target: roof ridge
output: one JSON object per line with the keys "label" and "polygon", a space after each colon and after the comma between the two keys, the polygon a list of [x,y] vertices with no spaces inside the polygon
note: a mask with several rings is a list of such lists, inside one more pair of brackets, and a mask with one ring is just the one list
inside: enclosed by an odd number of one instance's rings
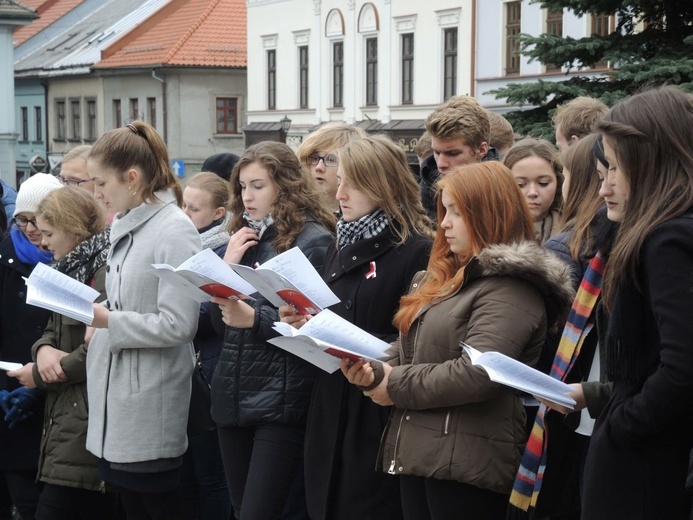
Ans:
{"label": "roof ridge", "polygon": [[169,63],[175,55],[200,26],[204,20],[208,17],[221,0],[212,0],[205,10],[187,32],[169,52],[162,62],[163,63]]}

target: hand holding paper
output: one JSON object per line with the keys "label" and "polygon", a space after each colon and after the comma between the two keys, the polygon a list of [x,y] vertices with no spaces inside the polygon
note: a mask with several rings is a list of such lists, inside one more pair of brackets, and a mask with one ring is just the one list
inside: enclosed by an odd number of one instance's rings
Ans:
{"label": "hand holding paper", "polygon": [[483,353],[460,341],[460,345],[468,354],[472,364],[481,366],[488,374],[490,379],[495,382],[526,392],[569,409],[573,410],[576,404],[575,400],[568,395],[573,389],[567,384],[526,365],[499,352],[489,351]]}

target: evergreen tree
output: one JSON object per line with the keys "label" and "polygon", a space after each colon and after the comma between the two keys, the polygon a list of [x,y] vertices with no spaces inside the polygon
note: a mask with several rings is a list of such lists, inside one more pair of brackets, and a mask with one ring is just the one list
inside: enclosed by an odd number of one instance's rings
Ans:
{"label": "evergreen tree", "polygon": [[608,61],[612,67],[601,77],[591,77],[569,74],[563,82],[539,80],[531,83],[517,83],[491,92],[498,98],[505,98],[511,105],[530,106],[535,108],[510,112],[506,116],[517,132],[535,136],[544,136],[552,140],[553,132],[550,120],[556,107],[580,95],[598,98],[610,106],[620,99],[652,86],[667,84],[678,84],[685,90],[693,92],[693,0],[530,0],[550,10],[567,9],[580,16],[606,13],[616,15],[616,29],[606,36],[594,35],[578,39],[547,34],[536,36],[525,34],[519,35],[520,51],[532,61],[537,60],[543,64],[562,64],[570,73],[585,67],[594,68],[598,63]]}

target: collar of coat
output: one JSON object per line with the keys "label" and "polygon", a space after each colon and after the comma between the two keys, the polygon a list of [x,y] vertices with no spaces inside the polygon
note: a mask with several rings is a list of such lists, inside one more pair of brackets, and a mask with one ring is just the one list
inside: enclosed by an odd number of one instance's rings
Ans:
{"label": "collar of coat", "polygon": [[118,239],[140,227],[154,216],[165,207],[170,204],[176,205],[177,201],[173,190],[168,189],[154,192],[154,200],[149,200],[132,209],[126,213],[117,215],[113,221],[111,227],[110,241],[114,245]]}
{"label": "collar of coat", "polygon": [[570,276],[570,267],[552,253],[543,249],[535,241],[526,241],[513,244],[498,244],[489,246],[481,251],[468,265],[464,283],[462,287],[481,277],[499,276],[508,276],[528,281],[541,293],[546,303],[547,313],[547,320],[550,327],[556,324],[558,320],[566,317],[575,295]]}

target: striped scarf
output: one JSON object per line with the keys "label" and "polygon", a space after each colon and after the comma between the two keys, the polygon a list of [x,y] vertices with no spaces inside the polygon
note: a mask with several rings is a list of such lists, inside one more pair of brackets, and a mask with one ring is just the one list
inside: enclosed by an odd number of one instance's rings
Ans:
{"label": "striped scarf", "polygon": [[[585,339],[594,326],[593,312],[601,292],[603,277],[606,263],[604,254],[600,250],[589,263],[571,308],[550,372],[551,377],[564,381],[578,357]],[[547,461],[547,451],[548,433],[545,429],[544,422],[546,407],[542,404],[539,409],[517,472],[510,499],[510,504],[520,510],[525,512],[536,507],[542,484]]]}

